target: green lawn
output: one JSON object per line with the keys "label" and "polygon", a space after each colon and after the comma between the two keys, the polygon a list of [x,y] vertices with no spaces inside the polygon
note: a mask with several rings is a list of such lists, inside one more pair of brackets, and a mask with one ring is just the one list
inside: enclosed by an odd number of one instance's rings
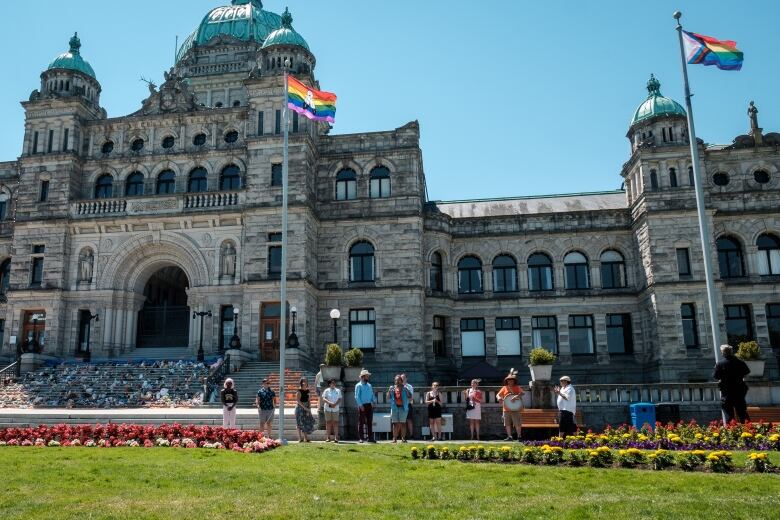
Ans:
{"label": "green lawn", "polygon": [[[259,455],[209,450],[118,448],[0,448],[0,517],[4,519],[156,519],[333,518],[469,519],[542,518],[719,518],[780,518],[780,475],[683,473],[679,471],[574,468],[410,460],[409,446],[296,444]],[[734,453],[736,466],[744,465],[745,453]],[[780,455],[772,453],[773,462],[780,463]]]}

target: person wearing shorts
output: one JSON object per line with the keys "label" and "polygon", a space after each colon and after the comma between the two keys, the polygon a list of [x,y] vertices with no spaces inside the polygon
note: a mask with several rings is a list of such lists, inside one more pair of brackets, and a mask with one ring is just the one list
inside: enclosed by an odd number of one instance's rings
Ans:
{"label": "person wearing shorts", "polygon": [[517,384],[517,373],[513,368],[504,380],[504,385],[496,395],[497,399],[502,402],[503,410],[503,421],[506,431],[507,436],[504,441],[512,441],[512,429],[514,428],[517,433],[517,440],[521,441],[522,425],[521,411],[517,410],[512,410],[507,404],[509,400],[515,401],[521,398],[524,392],[521,387]]}
{"label": "person wearing shorts", "polygon": [[339,442],[339,417],[340,405],[342,401],[342,395],[341,390],[337,388],[335,379],[328,380],[328,387],[322,393],[321,398],[322,402],[323,400],[326,430],[326,442]]}
{"label": "person wearing shorts", "polygon": [[395,376],[395,384],[388,389],[387,397],[391,405],[391,421],[393,433],[393,438],[392,442],[395,443],[400,435],[402,442],[407,442],[406,437],[406,424],[409,406],[409,396],[401,375]]}
{"label": "person wearing shorts", "polygon": [[258,409],[260,424],[260,429],[264,431],[267,437],[271,439],[271,430],[274,417],[276,394],[270,386],[268,378],[262,380],[262,385],[257,394],[255,404]]}

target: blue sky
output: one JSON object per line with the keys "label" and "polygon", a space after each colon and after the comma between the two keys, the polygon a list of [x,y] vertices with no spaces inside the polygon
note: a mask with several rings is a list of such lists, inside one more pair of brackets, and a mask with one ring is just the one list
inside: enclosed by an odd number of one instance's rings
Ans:
{"label": "blue sky", "polygon": [[[709,143],[727,143],[750,128],[746,113],[749,100],[755,100],[764,131],[780,131],[780,98],[777,94],[780,41],[776,32],[780,1],[752,1],[737,9],[732,1],[700,1],[604,2],[489,0],[479,2],[431,0],[264,0],[265,8],[280,14],[288,4],[295,19],[294,26],[306,38],[318,60],[316,74],[323,88],[339,94],[336,133],[387,130],[418,119],[421,126],[423,155],[430,199],[439,200],[611,190],[621,186],[620,167],[628,158],[627,124],[637,105],[646,97],[645,84],[651,71],[661,80],[663,93],[683,103],[678,44],[671,13],[680,8],[686,29],[738,42],[746,57],[742,72],[727,72],[702,66],[690,68],[698,136]],[[82,55],[92,64],[103,87],[102,103],[111,118],[135,111],[148,92],[140,77],[161,81],[163,71],[172,65],[176,34],[182,41],[220,0],[136,0],[132,2],[96,0],[44,0],[18,1],[4,3],[4,18],[9,22],[0,39],[12,80],[0,82],[0,160],[13,160],[20,154],[23,131],[23,112],[19,103],[39,86],[39,74],[57,54],[66,50],[68,39],[76,29],[82,39]]]}

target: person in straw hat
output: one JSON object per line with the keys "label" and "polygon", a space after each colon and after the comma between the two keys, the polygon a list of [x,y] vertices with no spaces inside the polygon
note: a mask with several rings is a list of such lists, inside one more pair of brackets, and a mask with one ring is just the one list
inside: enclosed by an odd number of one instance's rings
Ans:
{"label": "person in straw hat", "polygon": [[503,408],[503,420],[507,435],[504,441],[513,441],[512,428],[514,427],[517,433],[517,440],[520,441],[522,432],[522,419],[520,410],[522,406],[521,398],[524,392],[517,382],[517,372],[513,367],[504,379],[504,385],[499,391],[496,396],[498,400],[502,402]]}
{"label": "person in straw hat", "polygon": [[360,373],[360,381],[356,384],[354,393],[356,403],[358,407],[358,438],[360,443],[367,442],[374,442],[373,431],[373,409],[374,395],[372,386],[369,382],[370,372],[364,369]]}
{"label": "person in straw hat", "polygon": [[564,437],[575,434],[577,429],[575,418],[576,408],[576,393],[571,383],[571,378],[565,375],[560,378],[560,386],[555,386],[553,390],[557,397],[557,406],[559,410],[559,436]]}

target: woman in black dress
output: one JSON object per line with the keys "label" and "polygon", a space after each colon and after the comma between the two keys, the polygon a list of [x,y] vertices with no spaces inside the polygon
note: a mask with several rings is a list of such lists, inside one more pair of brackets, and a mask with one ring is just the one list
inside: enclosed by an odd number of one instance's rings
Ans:
{"label": "woman in black dress", "polygon": [[439,382],[434,382],[430,391],[425,394],[425,403],[427,404],[430,430],[432,439],[434,441],[442,439],[442,404],[441,395],[439,392]]}
{"label": "woman in black dress", "polygon": [[299,388],[297,392],[297,402],[295,410],[296,425],[297,427],[299,442],[310,442],[308,436],[314,431],[314,419],[311,412],[310,399],[310,392],[306,378],[301,378],[299,382]]}

